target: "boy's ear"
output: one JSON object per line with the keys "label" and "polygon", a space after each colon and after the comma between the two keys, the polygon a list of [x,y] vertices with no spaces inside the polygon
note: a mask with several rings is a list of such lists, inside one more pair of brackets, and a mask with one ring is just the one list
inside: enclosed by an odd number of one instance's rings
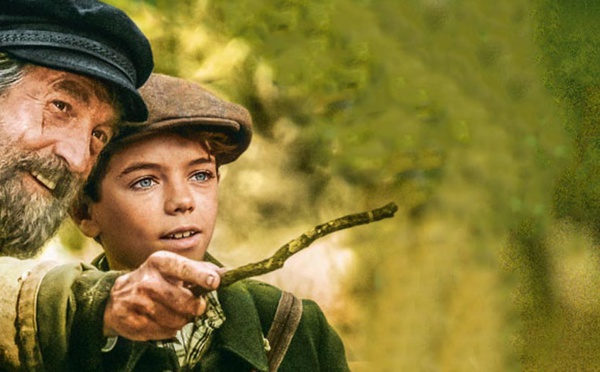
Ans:
{"label": "boy's ear", "polygon": [[74,221],[85,235],[91,238],[96,238],[100,233],[100,229],[98,225],[95,221],[91,216],[91,212],[90,210],[92,202],[88,197],[81,197],[73,206],[71,209],[71,216]]}
{"label": "boy's ear", "polygon": [[79,227],[84,234],[85,235],[91,238],[95,238],[99,236],[100,232],[99,226],[98,226],[94,220],[90,219],[86,219],[82,220],[78,223]]}

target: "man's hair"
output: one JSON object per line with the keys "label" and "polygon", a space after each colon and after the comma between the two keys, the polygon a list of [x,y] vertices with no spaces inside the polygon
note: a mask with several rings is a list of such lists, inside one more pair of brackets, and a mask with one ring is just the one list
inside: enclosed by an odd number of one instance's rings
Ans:
{"label": "man's hair", "polygon": [[[7,90],[21,81],[25,75],[27,66],[31,65],[30,63],[24,62],[18,59],[13,58],[6,53],[0,52],[0,98]],[[112,83],[104,82],[108,92],[108,94],[105,98],[114,108],[118,113],[123,114],[123,106],[118,97],[117,90]]]}
{"label": "man's hair", "polygon": [[16,60],[4,53],[0,52],[0,96],[4,94],[8,89],[16,84],[23,78],[24,74],[24,70],[27,64],[23,62]]}

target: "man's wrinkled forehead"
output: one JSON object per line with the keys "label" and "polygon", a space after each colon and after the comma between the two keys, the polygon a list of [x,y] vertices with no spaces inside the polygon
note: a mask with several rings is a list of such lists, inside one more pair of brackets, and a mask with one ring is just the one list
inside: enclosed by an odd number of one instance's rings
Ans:
{"label": "man's wrinkled forehead", "polygon": [[73,98],[85,104],[90,104],[93,98],[97,98],[100,102],[105,102],[111,105],[119,106],[116,94],[111,87],[109,87],[103,82],[97,79],[88,78],[86,82],[79,80],[64,78],[54,84],[53,88],[64,93],[69,95]]}
{"label": "man's wrinkled forehead", "polygon": [[48,76],[52,76],[47,82],[48,93],[57,92],[67,96],[84,106],[100,103],[105,104],[111,107],[114,114],[106,121],[111,121],[110,126],[116,126],[121,120],[121,106],[113,87],[104,82],[99,79],[78,74],[63,71],[59,71],[37,66],[31,66],[27,69],[28,73],[34,72],[39,75],[40,74]]}
{"label": "man's wrinkled forehead", "polygon": [[[90,104],[90,98],[91,92],[85,87],[81,84],[75,81],[71,80],[62,80],[53,85],[54,89],[59,91],[65,93],[73,98],[86,104]],[[98,92],[103,90],[97,89],[93,89]],[[105,98],[109,95],[104,94]]]}

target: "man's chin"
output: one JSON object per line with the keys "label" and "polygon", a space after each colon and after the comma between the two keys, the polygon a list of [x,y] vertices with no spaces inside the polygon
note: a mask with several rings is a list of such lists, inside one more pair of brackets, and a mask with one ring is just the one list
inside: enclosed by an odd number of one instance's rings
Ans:
{"label": "man's chin", "polygon": [[0,247],[0,256],[8,256],[17,258],[22,259],[27,259],[34,258],[42,252],[44,245],[43,243],[39,244],[34,244],[28,247],[18,242],[14,242],[15,244],[8,243]]}
{"label": "man's chin", "polygon": [[31,193],[19,187],[11,190],[0,186],[0,204],[3,208],[0,212],[0,256],[12,256],[20,258],[32,258],[40,253],[44,245],[56,232],[66,217],[68,203],[46,195],[39,195],[43,193]]}
{"label": "man's chin", "polygon": [[[22,220],[23,226],[11,229],[11,231],[7,231],[3,229],[0,230],[0,256],[11,256],[19,258],[32,258],[40,254],[46,242],[55,235],[64,218],[64,214],[62,214],[52,216],[44,215],[28,221],[24,219]],[[15,235],[15,231],[20,232]]]}

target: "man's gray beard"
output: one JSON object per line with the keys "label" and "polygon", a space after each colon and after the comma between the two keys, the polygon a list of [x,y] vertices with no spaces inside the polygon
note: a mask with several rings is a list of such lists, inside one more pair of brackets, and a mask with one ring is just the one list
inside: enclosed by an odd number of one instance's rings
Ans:
{"label": "man's gray beard", "polygon": [[[11,256],[21,258],[29,258],[38,254],[46,241],[54,235],[67,215],[68,209],[75,197],[83,181],[71,173],[65,163],[53,155],[44,158],[33,152],[28,153],[10,144],[0,142],[0,148],[3,153],[0,159],[0,256]],[[55,189],[51,194],[41,191],[28,191],[23,184],[23,175],[33,170],[58,181]]]}

